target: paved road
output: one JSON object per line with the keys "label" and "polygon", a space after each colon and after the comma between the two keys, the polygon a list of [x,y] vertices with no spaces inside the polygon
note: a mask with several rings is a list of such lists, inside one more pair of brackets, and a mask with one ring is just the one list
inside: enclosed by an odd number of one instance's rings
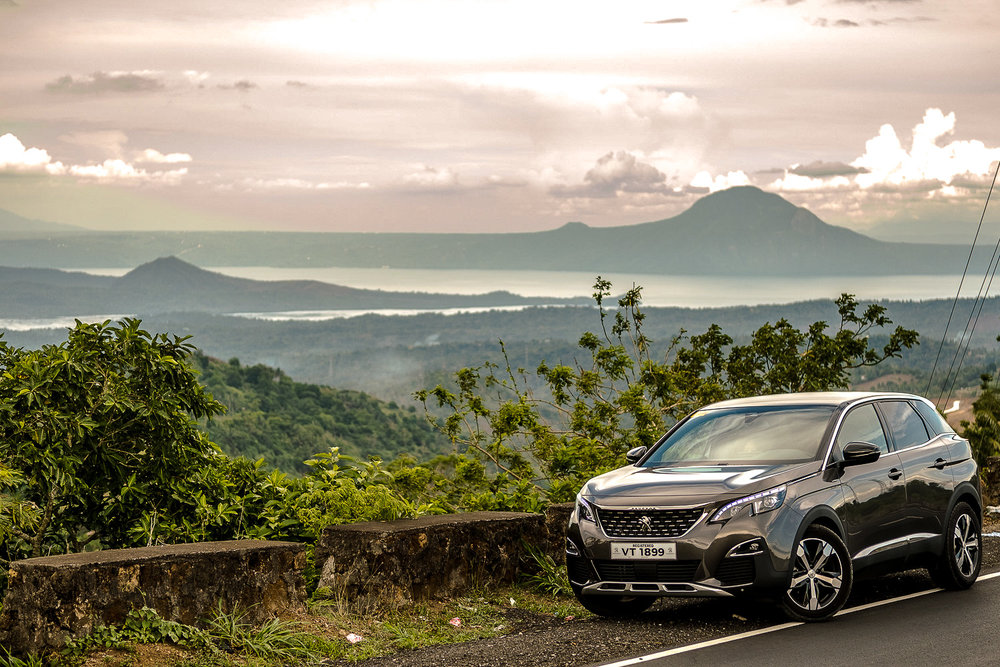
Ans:
{"label": "paved road", "polygon": [[1000,665],[1000,645],[997,641],[997,619],[1000,615],[1000,576],[979,581],[971,590],[959,592],[936,592],[840,615],[832,622],[813,624],[789,624],[781,629],[658,658],[653,656],[639,661],[628,660],[604,665],[655,667],[672,667],[692,665],[719,666],[730,665],[772,667],[776,664],[821,666],[866,665],[947,666]]}

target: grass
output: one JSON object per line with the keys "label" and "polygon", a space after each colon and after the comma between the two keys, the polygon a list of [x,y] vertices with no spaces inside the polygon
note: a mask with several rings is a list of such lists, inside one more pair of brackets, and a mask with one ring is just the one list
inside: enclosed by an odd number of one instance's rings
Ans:
{"label": "grass", "polygon": [[[136,610],[137,619],[112,629],[100,629],[93,634],[73,643],[74,649],[53,662],[84,667],[149,667],[168,664],[180,667],[267,667],[291,664],[328,664],[330,660],[358,661],[433,645],[456,643],[507,635],[528,627],[566,622],[591,616],[573,598],[540,591],[524,584],[497,590],[483,590],[445,601],[422,601],[406,606],[357,607],[321,588],[309,603],[309,612],[285,619],[272,619],[257,626],[246,621],[246,612],[226,613],[218,610],[201,630],[161,619],[151,610]],[[170,635],[182,637],[182,642],[172,642]],[[39,664],[10,662],[14,666]]]}

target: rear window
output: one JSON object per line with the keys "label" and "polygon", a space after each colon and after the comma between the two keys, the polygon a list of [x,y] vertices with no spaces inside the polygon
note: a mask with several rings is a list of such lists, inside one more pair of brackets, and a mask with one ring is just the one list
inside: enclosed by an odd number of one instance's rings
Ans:
{"label": "rear window", "polygon": [[780,462],[814,460],[818,457],[822,439],[833,412],[834,406],[769,406],[700,411],[694,414],[653,451],[643,464],[648,467],[676,463],[700,463],[717,465],[727,463]]}
{"label": "rear window", "polygon": [[953,429],[939,412],[923,401],[913,401],[912,405],[925,421],[927,428],[931,431],[933,435],[939,435],[949,433],[954,433]]}

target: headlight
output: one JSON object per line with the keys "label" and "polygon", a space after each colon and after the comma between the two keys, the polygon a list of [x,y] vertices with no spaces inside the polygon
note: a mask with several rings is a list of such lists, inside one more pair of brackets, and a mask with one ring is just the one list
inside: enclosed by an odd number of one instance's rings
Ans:
{"label": "headlight", "polygon": [[592,505],[578,494],[576,501],[577,512],[579,520],[584,521],[589,521],[596,524],[596,513]]}
{"label": "headlight", "polygon": [[751,506],[751,513],[755,515],[774,510],[781,506],[786,494],[786,486],[782,485],[731,502],[725,505],[712,516],[709,522],[722,522],[732,518],[747,506]]}

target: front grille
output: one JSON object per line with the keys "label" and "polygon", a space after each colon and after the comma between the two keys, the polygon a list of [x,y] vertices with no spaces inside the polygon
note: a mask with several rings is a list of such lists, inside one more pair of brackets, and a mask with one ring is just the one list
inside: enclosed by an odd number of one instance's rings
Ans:
{"label": "front grille", "polygon": [[686,583],[694,582],[700,561],[694,560],[672,561],[611,561],[595,560],[593,563],[602,581],[637,582]]}
{"label": "front grille", "polygon": [[698,521],[703,512],[701,508],[677,509],[620,510],[597,508],[598,519],[605,533],[611,537],[678,537],[684,534]]}
{"label": "front grille", "polygon": [[729,586],[752,583],[755,578],[755,559],[752,557],[733,557],[723,559],[717,569],[716,573],[716,577],[724,586]]}

